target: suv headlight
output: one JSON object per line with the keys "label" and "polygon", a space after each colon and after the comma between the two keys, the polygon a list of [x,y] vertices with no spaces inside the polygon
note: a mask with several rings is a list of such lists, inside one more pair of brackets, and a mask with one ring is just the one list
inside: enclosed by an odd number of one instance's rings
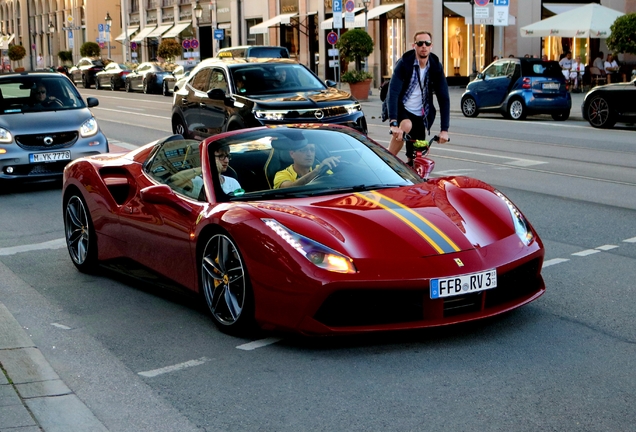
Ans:
{"label": "suv headlight", "polygon": [[262,221],[287,243],[308,260],[318,267],[329,271],[341,273],[357,273],[352,259],[307,237],[294,232],[273,219],[262,219]]}
{"label": "suv headlight", "polygon": [[12,135],[7,129],[1,128],[0,129],[0,143],[6,143],[4,144],[11,143],[13,140]]}
{"label": "suv headlight", "polygon": [[84,122],[80,128],[80,136],[84,137],[88,137],[96,134],[98,130],[98,125],[96,120],[93,117]]}
{"label": "suv headlight", "polygon": [[534,236],[532,232],[528,223],[525,218],[514,204],[504,195],[500,191],[495,191],[496,195],[500,197],[506,204],[510,212],[515,228],[515,232],[522,242],[527,246],[534,240]]}
{"label": "suv headlight", "polygon": [[287,112],[278,111],[256,110],[255,109],[254,114],[257,119],[271,121],[279,121],[283,120]]}
{"label": "suv headlight", "polygon": [[353,114],[357,112],[362,111],[361,106],[359,103],[355,103],[357,104],[346,105],[345,107],[349,115]]}

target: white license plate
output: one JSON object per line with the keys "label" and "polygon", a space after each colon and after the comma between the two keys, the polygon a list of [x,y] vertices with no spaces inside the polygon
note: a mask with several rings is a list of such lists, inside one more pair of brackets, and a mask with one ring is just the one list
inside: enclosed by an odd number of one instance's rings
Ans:
{"label": "white license plate", "polygon": [[53,162],[63,160],[71,160],[71,151],[63,151],[61,152],[54,152],[40,153],[30,154],[29,157],[31,163],[49,162]]}
{"label": "white license plate", "polygon": [[544,83],[543,82],[542,87],[544,90],[558,90],[560,86],[560,84],[558,83]]}
{"label": "white license plate", "polygon": [[434,279],[430,280],[430,295],[431,299],[448,297],[477,292],[495,288],[497,285],[497,277],[496,268],[483,272],[461,275],[451,277]]}

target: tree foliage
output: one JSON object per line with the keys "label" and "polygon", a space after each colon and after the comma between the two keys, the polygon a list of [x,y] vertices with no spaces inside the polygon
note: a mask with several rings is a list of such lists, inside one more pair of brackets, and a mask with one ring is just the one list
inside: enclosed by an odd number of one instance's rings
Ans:
{"label": "tree foliage", "polygon": [[86,42],[81,46],[80,50],[80,54],[84,57],[97,57],[101,55],[101,49],[99,45],[95,42],[94,42],[88,41],[90,42]]}
{"label": "tree foliage", "polygon": [[372,53],[374,48],[374,43],[370,35],[361,29],[351,29],[344,33],[340,38],[336,44],[336,48],[338,48],[341,57],[348,61],[355,61],[358,69],[360,69],[361,61]]}
{"label": "tree foliage", "polygon": [[58,52],[58,56],[63,63],[70,62],[74,61],[73,60],[73,55],[72,50],[63,50]]}
{"label": "tree foliage", "polygon": [[9,47],[8,51],[8,55],[9,59],[13,61],[17,61],[21,60],[26,56],[26,52],[25,48],[21,45],[13,45]]}
{"label": "tree foliage", "polygon": [[636,13],[630,13],[617,18],[610,28],[611,32],[610,36],[605,40],[609,49],[616,53],[636,54]]}
{"label": "tree foliage", "polygon": [[173,61],[175,57],[181,56],[182,52],[182,48],[180,44],[176,40],[172,39],[164,39],[160,44],[157,52],[158,56],[163,58],[169,61]]}

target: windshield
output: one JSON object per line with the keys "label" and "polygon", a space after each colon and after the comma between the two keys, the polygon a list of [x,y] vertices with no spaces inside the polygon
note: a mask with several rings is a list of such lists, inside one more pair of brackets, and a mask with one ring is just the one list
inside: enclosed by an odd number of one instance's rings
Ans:
{"label": "windshield", "polygon": [[[213,154],[221,149],[228,157],[224,173],[231,172],[242,188],[227,199],[238,200],[280,199],[354,192],[410,185],[422,182],[423,180],[382,147],[356,131],[346,129],[305,129],[289,127],[248,132],[212,142],[209,154]],[[296,165],[296,156],[292,153],[302,153],[304,149],[296,149],[297,145],[304,145],[305,149],[311,147],[314,157],[309,163],[312,170],[327,158],[337,158],[337,166],[320,174],[307,184],[288,187],[279,187],[275,183],[277,173],[293,169]]]}
{"label": "windshield", "polygon": [[246,95],[262,95],[286,92],[294,92],[321,91],[327,88],[318,78],[302,65],[282,63],[274,64],[266,64],[250,63],[231,68],[232,72],[235,89],[235,93]]}
{"label": "windshield", "polygon": [[46,76],[28,75],[26,76],[14,76],[0,79],[0,113],[5,114],[32,112],[53,111],[85,108],[85,105],[78,92],[68,79],[61,76]]}

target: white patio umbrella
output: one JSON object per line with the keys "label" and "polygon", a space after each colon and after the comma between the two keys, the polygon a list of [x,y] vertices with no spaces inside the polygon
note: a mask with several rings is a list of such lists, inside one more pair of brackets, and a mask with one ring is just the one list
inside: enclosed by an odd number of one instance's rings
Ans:
{"label": "white patio umbrella", "polygon": [[625,14],[615,10],[595,3],[591,3],[584,6],[579,7],[521,28],[520,31],[522,37],[547,37],[552,36],[578,38],[608,38],[611,32],[610,27],[618,17]]}

